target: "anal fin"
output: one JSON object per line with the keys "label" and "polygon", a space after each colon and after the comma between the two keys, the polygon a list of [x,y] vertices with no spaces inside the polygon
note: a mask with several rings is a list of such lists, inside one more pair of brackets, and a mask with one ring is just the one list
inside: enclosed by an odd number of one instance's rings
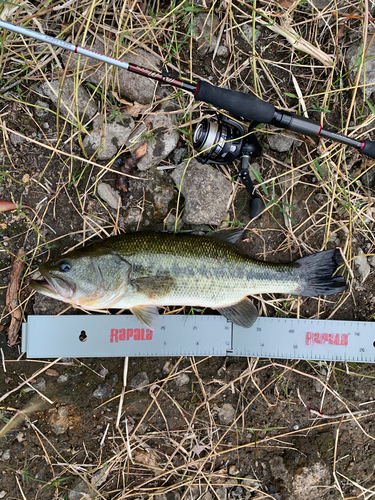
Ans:
{"label": "anal fin", "polygon": [[229,320],[238,325],[245,328],[250,328],[255,322],[258,317],[258,312],[251,300],[246,297],[246,298],[237,303],[232,305],[228,307],[221,308],[217,308],[218,311]]}
{"label": "anal fin", "polygon": [[155,329],[159,318],[159,313],[157,307],[148,305],[138,305],[140,306],[135,306],[129,309],[143,325],[144,323],[148,327],[153,330]]}

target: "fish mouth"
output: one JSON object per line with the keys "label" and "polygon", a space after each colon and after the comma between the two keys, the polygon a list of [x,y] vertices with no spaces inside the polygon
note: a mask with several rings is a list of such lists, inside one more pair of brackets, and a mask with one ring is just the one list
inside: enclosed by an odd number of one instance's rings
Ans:
{"label": "fish mouth", "polygon": [[48,272],[40,266],[39,270],[41,277],[35,278],[29,282],[29,286],[38,292],[51,297],[60,299],[67,298],[71,298],[75,290],[74,286],[66,280],[59,277],[54,277],[50,276]]}

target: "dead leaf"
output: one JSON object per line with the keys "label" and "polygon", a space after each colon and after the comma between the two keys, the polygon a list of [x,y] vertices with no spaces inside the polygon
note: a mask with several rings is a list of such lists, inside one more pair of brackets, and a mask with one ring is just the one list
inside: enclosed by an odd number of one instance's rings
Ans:
{"label": "dead leaf", "polygon": [[197,444],[192,450],[192,452],[199,456],[202,451],[206,449],[206,446],[205,445],[201,445]]}
{"label": "dead leaf", "polygon": [[[137,165],[138,161],[146,154],[147,150],[147,142],[143,142],[137,149],[132,152],[130,157],[126,159],[126,161],[120,166],[122,174],[131,175],[133,170]],[[126,194],[128,190],[128,178],[124,175],[119,174],[116,184],[116,188]]]}
{"label": "dead leaf", "polygon": [[133,456],[134,462],[155,468],[159,467],[159,463],[157,457],[155,456],[150,452],[148,452],[144,451],[138,450],[134,452]]}
{"label": "dead leaf", "polygon": [[59,376],[59,372],[58,371],[51,368],[50,368],[45,371],[46,375],[58,377]]}
{"label": "dead leaf", "polygon": [[139,103],[136,101],[133,103],[119,97],[118,93],[112,90],[112,94],[118,102],[125,105],[127,112],[132,116],[137,117],[139,114],[147,112],[145,111],[150,108],[150,104],[143,104]]}
{"label": "dead leaf", "polygon": [[19,283],[24,269],[25,264],[23,260],[24,255],[24,251],[22,248],[18,250],[17,255],[11,266],[8,286],[6,294],[6,307],[11,315],[11,323],[8,332],[8,344],[11,346],[15,345],[18,341],[18,334],[22,319],[22,315],[18,300]]}

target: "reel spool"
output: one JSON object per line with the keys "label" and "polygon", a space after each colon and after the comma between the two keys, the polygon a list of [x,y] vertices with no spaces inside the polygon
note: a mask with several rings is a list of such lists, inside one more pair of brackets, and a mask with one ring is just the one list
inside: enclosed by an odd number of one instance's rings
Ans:
{"label": "reel spool", "polygon": [[212,120],[205,118],[197,127],[194,133],[193,140],[194,149],[203,153],[196,158],[202,163],[229,164],[241,154],[243,143],[244,130],[242,126],[236,122],[218,113],[216,119]]}

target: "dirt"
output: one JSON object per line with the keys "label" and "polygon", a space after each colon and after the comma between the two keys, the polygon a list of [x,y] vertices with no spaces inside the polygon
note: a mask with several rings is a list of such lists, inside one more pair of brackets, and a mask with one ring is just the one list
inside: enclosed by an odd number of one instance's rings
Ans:
{"label": "dirt", "polygon": [[[2,364],[0,368],[0,498],[72,499],[77,498],[123,498],[167,500],[286,499],[308,499],[371,498],[375,468],[375,431],[373,416],[375,370],[373,364],[320,363],[294,360],[264,360],[248,358],[130,358],[126,381],[123,358],[42,360],[26,360],[19,349],[7,346],[7,334],[10,318],[4,308],[0,329]],[[3,141],[0,145],[0,200],[14,200],[20,205],[17,211],[0,214],[0,306],[4,306],[11,262],[18,249],[25,248],[27,269],[22,279],[19,296],[25,320],[36,312],[57,313],[56,303],[49,299],[36,299],[27,285],[31,274],[40,263],[97,236],[109,236],[118,230],[164,229],[166,216],[177,208],[177,191],[169,203],[172,185],[167,172],[138,173],[138,179],[129,180],[129,193],[119,213],[105,206],[90,187],[102,173],[98,167],[82,160],[78,134],[71,139],[69,127],[63,134],[57,127],[55,115],[50,111],[41,121],[33,106],[39,97],[38,86],[31,81],[19,84],[20,100],[15,93],[0,96]],[[265,189],[258,189],[268,210],[255,222],[241,248],[251,256],[273,262],[286,262],[320,249],[341,246],[352,258],[359,246],[371,254],[373,224],[352,223],[344,197],[333,198],[331,216],[326,204],[332,189],[331,175],[337,177],[332,165],[309,162],[315,145],[312,140],[297,136],[303,143],[282,154],[268,148],[267,130],[260,130],[257,137],[264,147],[263,155],[256,160]],[[339,308],[337,301],[300,300],[264,294],[263,313],[273,316],[299,317],[373,321],[374,294],[373,272],[363,284],[353,264],[347,293]],[[263,28],[257,44],[259,56],[275,63],[286,63],[291,55]],[[213,72],[212,55],[195,53],[193,71],[203,77],[212,76],[214,84],[228,62],[217,58]],[[249,194],[240,187],[229,213],[231,222],[247,225],[250,214]],[[315,77],[307,90],[308,69],[297,66],[298,81],[307,94],[323,92],[328,73],[322,68],[315,69]],[[273,79],[284,92],[294,93],[289,72],[276,64],[272,68]],[[275,103],[280,95],[267,78],[262,79],[264,98]],[[344,175],[339,182],[363,196],[355,201],[372,198],[373,190],[362,191],[348,183],[356,176]],[[238,90],[247,91],[255,85],[250,69]],[[134,377],[145,372],[149,383],[143,388],[134,388]],[[333,126],[340,121],[340,106],[334,106],[328,120]],[[100,179],[115,188],[117,174],[109,171]],[[251,46],[238,36],[238,54],[249,52]],[[168,192],[168,203],[161,210],[159,185]],[[297,183],[290,182],[287,175],[294,167],[301,173]],[[357,152],[350,152],[353,171],[361,167]],[[285,104],[297,110],[296,99],[285,94]],[[180,147],[190,147],[185,130],[181,132]],[[188,46],[181,47],[181,61],[189,61]],[[237,166],[223,167],[231,178],[237,173]],[[332,231],[327,232],[326,219],[333,218]],[[350,103],[350,95],[344,95],[343,109]],[[358,20],[348,21],[352,29],[358,29]],[[53,152],[59,138],[66,144]],[[319,120],[320,114],[314,111],[309,116]],[[93,396],[100,389],[103,398]],[[185,225],[184,230],[198,229]]]}

